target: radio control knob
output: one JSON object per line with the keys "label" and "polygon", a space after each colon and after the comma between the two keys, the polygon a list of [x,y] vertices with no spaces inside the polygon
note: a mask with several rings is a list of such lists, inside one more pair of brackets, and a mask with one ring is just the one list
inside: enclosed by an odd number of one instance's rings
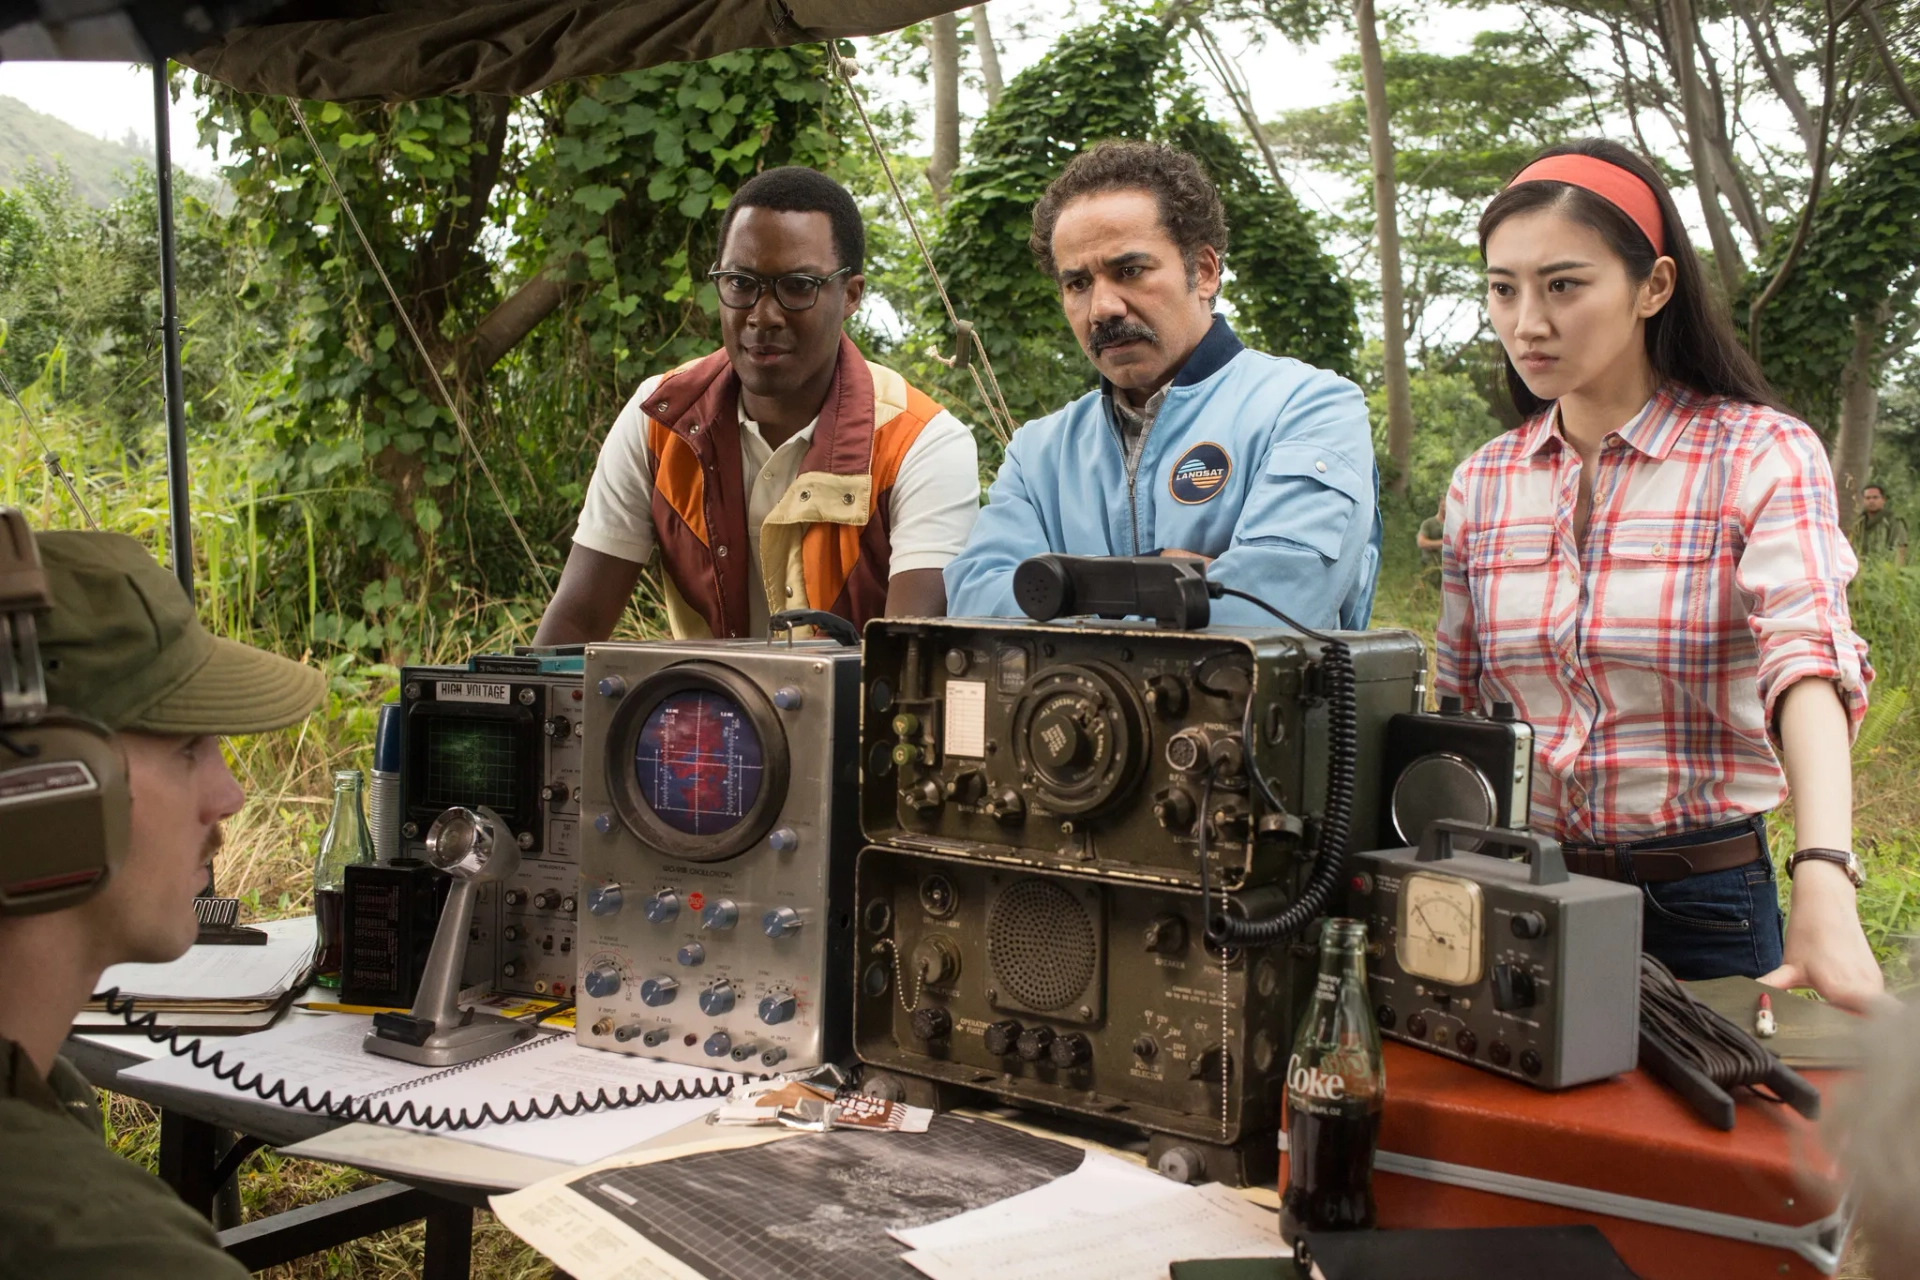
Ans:
{"label": "radio control knob", "polygon": [[1222,841],[1235,842],[1246,840],[1249,828],[1249,815],[1245,804],[1237,799],[1229,798],[1216,806],[1209,818],[1213,833]]}
{"label": "radio control knob", "polygon": [[1428,1024],[1424,1014],[1416,1013],[1408,1018],[1406,1024],[1407,1034],[1417,1039],[1425,1039],[1428,1029]]}
{"label": "radio control knob", "polygon": [[613,964],[601,963],[590,968],[584,976],[582,984],[590,996],[597,999],[603,999],[612,996],[620,989],[621,983],[619,971]]}
{"label": "radio control knob", "polygon": [[1536,998],[1535,984],[1532,974],[1511,964],[1496,964],[1491,971],[1492,998],[1495,1009],[1502,1012],[1508,1012],[1533,1006]]}
{"label": "radio control knob", "polygon": [[1004,1057],[1015,1052],[1023,1029],[1019,1022],[1012,1020],[1001,1020],[988,1025],[983,1032],[984,1045],[988,1053],[997,1057]]}
{"label": "radio control knob", "polygon": [[703,1046],[704,1051],[708,1056],[717,1057],[727,1056],[733,1046],[730,1036],[725,1031],[717,1031],[708,1037]]}
{"label": "radio control knob", "polygon": [[1439,713],[1445,715],[1455,715],[1462,714],[1464,709],[1462,697],[1456,695],[1442,695],[1439,700]]}
{"label": "radio control knob", "polygon": [[987,815],[1006,825],[1016,825],[1024,820],[1024,801],[1017,790],[1006,787],[993,792],[983,808]]}
{"label": "radio control knob", "polygon": [[702,929],[718,931],[732,929],[738,921],[738,908],[736,903],[730,899],[715,899],[707,904],[702,913]]}
{"label": "radio control knob", "polygon": [[927,1042],[945,1040],[951,1035],[953,1021],[951,1015],[945,1008],[937,1006],[923,1006],[913,1013],[910,1020],[910,1029],[916,1039]]}
{"label": "radio control knob", "polygon": [[1156,793],[1152,808],[1153,815],[1161,827],[1174,835],[1188,835],[1193,832],[1196,807],[1193,797],[1184,787],[1170,787]]}
{"label": "radio control knob", "polygon": [[643,1003],[651,1007],[660,1007],[670,1003],[674,1000],[680,981],[671,977],[656,977],[643,980],[640,986],[640,997]]}
{"label": "radio control knob", "polygon": [[1177,957],[1186,950],[1188,942],[1188,928],[1186,922],[1178,915],[1166,914],[1154,918],[1143,930],[1143,941],[1146,952]]}
{"label": "radio control knob", "polygon": [[1076,1032],[1056,1036],[1049,1047],[1048,1055],[1055,1066],[1061,1069],[1074,1069],[1085,1065],[1091,1060],[1091,1043],[1086,1035]]}
{"label": "radio control knob", "polygon": [[525,890],[517,888],[509,888],[504,892],[503,897],[504,905],[511,907],[517,907],[525,904],[527,897]]}
{"label": "radio control knob", "polygon": [[566,716],[556,715],[546,720],[542,726],[547,737],[565,739],[572,735],[572,723]]}
{"label": "radio control knob", "polygon": [[679,948],[676,957],[678,963],[683,966],[698,966],[704,963],[705,955],[704,945],[698,942],[689,942]]}
{"label": "radio control knob", "polygon": [[646,918],[650,923],[661,924],[672,922],[679,914],[680,904],[678,895],[670,888],[658,892],[648,900],[644,909]]}
{"label": "radio control knob", "polygon": [[715,984],[703,990],[699,997],[699,1005],[703,1013],[717,1017],[731,1012],[735,1006],[735,994],[732,986],[723,982]]}
{"label": "radio control knob", "polygon": [[535,895],[533,904],[537,910],[553,910],[559,908],[561,901],[561,895],[553,891],[543,891]]}
{"label": "radio control knob", "polygon": [[549,803],[562,803],[569,799],[571,792],[569,787],[563,782],[556,781],[542,787],[541,792],[542,798]]}
{"label": "radio control knob", "polygon": [[625,693],[627,687],[626,682],[621,676],[614,675],[604,677],[597,682],[596,688],[598,693],[604,697],[617,697]]}
{"label": "radio control knob", "polygon": [[560,909],[562,913],[570,915],[577,915],[578,904],[576,898],[570,895],[562,898],[560,904]]}
{"label": "radio control knob", "polygon": [[799,931],[803,924],[803,920],[795,908],[783,905],[772,909],[765,913],[762,920],[762,928],[768,937],[776,939],[788,936]]}
{"label": "radio control knob", "polygon": [[945,795],[957,803],[968,804],[977,804],[986,791],[986,776],[979,770],[968,769],[960,773],[945,785]]}
{"label": "radio control knob", "polygon": [[1547,921],[1541,912],[1529,910],[1515,913],[1512,917],[1510,923],[1511,932],[1516,938],[1524,940],[1536,940],[1544,937],[1547,931]]}
{"label": "radio control knob", "polygon": [[800,842],[797,833],[789,827],[777,827],[767,837],[768,846],[773,852],[782,854],[791,853],[797,849]]}
{"label": "radio control knob", "polygon": [[1043,1025],[1028,1028],[1021,1032],[1016,1043],[1016,1054],[1022,1061],[1033,1063],[1047,1057],[1055,1037],[1053,1030],[1049,1027]]}
{"label": "radio control knob", "polygon": [[1184,714],[1188,702],[1186,685],[1176,676],[1157,675],[1147,680],[1144,700],[1149,710],[1164,718],[1174,718]]}
{"label": "radio control knob", "polygon": [[594,817],[593,822],[594,829],[602,835],[611,834],[615,826],[614,818],[611,813],[601,812]]}
{"label": "radio control knob", "polygon": [[804,699],[802,693],[798,688],[790,686],[783,686],[775,690],[772,700],[776,708],[783,711],[793,711],[798,709],[803,705]]}
{"label": "radio control knob", "polygon": [[934,779],[926,778],[905,789],[902,794],[909,808],[920,814],[930,814],[941,808],[944,798],[944,788]]}
{"label": "radio control knob", "polygon": [[522,936],[522,931],[518,926],[509,924],[503,927],[501,934],[504,941],[511,942],[518,941]]}
{"label": "radio control knob", "polygon": [[774,993],[760,999],[757,1012],[761,1022],[770,1025],[777,1025],[792,1020],[796,1010],[796,1000],[793,995],[785,993]]}
{"label": "radio control knob", "polygon": [[1159,1046],[1152,1036],[1143,1034],[1136,1038],[1132,1045],[1132,1053],[1143,1062],[1149,1062],[1157,1056]]}

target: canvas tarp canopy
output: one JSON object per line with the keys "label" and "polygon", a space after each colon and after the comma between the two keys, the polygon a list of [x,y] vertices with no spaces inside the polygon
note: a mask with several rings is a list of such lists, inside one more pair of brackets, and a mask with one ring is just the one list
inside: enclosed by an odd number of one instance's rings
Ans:
{"label": "canvas tarp canopy", "polygon": [[678,61],[701,60],[740,48],[788,45],[891,30],[962,6],[954,0],[412,0],[297,0],[293,3],[166,3],[150,0],[0,0],[0,60],[150,61],[157,51],[240,90],[317,100],[375,99],[397,101],[451,94],[528,94],[563,80]]}

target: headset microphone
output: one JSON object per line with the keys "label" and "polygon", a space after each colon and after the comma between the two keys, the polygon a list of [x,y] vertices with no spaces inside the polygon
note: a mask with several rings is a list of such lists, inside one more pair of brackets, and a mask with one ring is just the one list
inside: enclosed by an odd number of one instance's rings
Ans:
{"label": "headset microphone", "polygon": [[18,509],[0,506],[0,915],[29,915],[75,905],[97,890],[124,861],[130,836],[130,801],[125,760],[109,730],[97,721],[49,706],[38,638],[38,616],[53,607],[48,581],[31,532]]}

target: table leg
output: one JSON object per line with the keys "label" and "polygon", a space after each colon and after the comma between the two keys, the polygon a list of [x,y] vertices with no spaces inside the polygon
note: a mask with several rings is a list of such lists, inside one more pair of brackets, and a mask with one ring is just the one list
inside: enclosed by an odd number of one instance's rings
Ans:
{"label": "table leg", "polygon": [[162,1109],[160,1115],[159,1175],[187,1205],[211,1221],[214,1213],[215,1194],[214,1175],[218,1163],[219,1131],[212,1124],[180,1115],[174,1111]]}
{"label": "table leg", "polygon": [[451,1202],[435,1200],[436,1207],[426,1215],[424,1266],[422,1280],[469,1280],[471,1272],[471,1248],[473,1224],[473,1210],[468,1206]]}

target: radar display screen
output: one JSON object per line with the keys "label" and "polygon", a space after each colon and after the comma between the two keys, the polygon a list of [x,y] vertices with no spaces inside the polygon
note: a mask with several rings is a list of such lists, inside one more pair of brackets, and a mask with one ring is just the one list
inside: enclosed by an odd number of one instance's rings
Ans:
{"label": "radar display screen", "polygon": [[425,734],[423,783],[409,803],[436,811],[455,806],[469,807],[488,806],[511,822],[518,808],[519,742],[512,721],[447,716],[425,718],[419,725]]}
{"label": "radar display screen", "polygon": [[635,748],[634,767],[640,798],[664,824],[691,836],[712,836],[728,832],[752,809],[765,782],[765,755],[761,739],[745,712],[729,695],[705,690],[690,690],[671,694],[654,707],[641,728]]}

